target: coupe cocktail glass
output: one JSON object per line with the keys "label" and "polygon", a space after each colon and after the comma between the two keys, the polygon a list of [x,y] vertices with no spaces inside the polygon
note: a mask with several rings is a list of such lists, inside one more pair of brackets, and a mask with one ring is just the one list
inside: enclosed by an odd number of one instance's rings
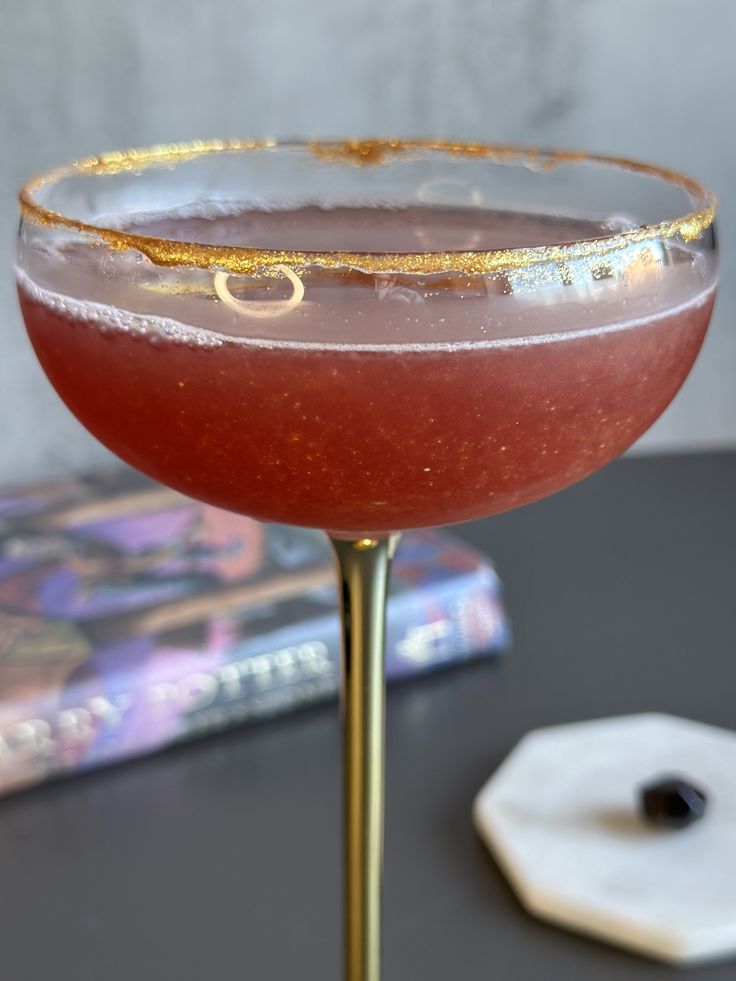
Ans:
{"label": "coupe cocktail glass", "polygon": [[379,979],[384,733],[383,620],[390,560],[402,529],[465,521],[523,505],[578,481],[620,454],[658,417],[683,383],[702,343],[713,305],[717,277],[712,195],[690,179],[647,165],[580,154],[463,144],[386,141],[291,144],[235,141],[170,145],[85,159],[32,180],[22,191],[17,273],[21,308],[37,356],[58,393],[85,426],[124,460],[184,494],[249,516],[325,529],[333,542],[340,580],[344,637],[345,974],[348,981]]}

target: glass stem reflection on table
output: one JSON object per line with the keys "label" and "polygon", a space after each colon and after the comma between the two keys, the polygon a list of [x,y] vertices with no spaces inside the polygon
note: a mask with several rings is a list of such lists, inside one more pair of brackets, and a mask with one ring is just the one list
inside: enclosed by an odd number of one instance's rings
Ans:
{"label": "glass stem reflection on table", "polygon": [[399,534],[382,539],[332,540],[338,568],[343,636],[343,676],[342,697],[344,756],[344,930],[345,981],[379,981],[381,956],[380,936],[384,798],[385,686],[384,660],[386,603],[390,564],[399,542]]}

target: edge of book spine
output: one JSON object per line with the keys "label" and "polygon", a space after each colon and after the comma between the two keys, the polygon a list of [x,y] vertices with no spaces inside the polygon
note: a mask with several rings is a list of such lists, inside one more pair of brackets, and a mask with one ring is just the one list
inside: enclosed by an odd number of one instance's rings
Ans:
{"label": "edge of book spine", "polygon": [[[65,774],[72,774],[151,753],[173,743],[222,730],[249,720],[270,718],[330,699],[339,691],[341,638],[337,616],[327,614],[252,637],[232,648],[221,663],[196,671],[177,669],[140,684],[134,674],[128,679],[116,679],[117,695],[85,685],[64,689],[64,708],[28,701],[24,714],[0,732],[0,795]],[[502,608],[498,581],[490,565],[481,565],[471,571],[391,596],[388,603],[386,679],[390,680],[413,676],[475,657],[494,655],[509,646],[509,625]]]}

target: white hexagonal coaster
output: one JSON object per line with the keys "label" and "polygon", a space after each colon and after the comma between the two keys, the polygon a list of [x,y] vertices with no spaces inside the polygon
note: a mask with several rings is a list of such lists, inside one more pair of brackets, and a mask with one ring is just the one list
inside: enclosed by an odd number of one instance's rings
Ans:
{"label": "white hexagonal coaster", "polygon": [[[476,827],[498,861],[526,909],[543,919],[671,963],[696,962],[736,954],[736,733],[667,715],[647,714],[586,722],[538,730],[526,735],[480,792],[473,807]],[[659,776],[674,773],[688,778],[707,792],[708,804],[704,818],[682,831],[661,830],[646,823],[638,814],[638,787]]]}

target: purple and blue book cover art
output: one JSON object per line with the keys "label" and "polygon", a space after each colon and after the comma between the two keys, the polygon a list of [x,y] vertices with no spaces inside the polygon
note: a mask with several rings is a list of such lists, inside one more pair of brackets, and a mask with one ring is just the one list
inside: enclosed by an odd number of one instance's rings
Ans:
{"label": "purple and blue book cover art", "polygon": [[[320,532],[261,523],[192,501],[127,470],[47,484],[0,495],[0,794],[53,777],[149,752],[176,741],[250,719],[269,717],[334,696],[339,686],[340,635],[334,569],[326,540]],[[387,620],[387,676],[396,679],[506,648],[510,634],[493,566],[472,550],[441,531],[407,532],[394,562]]]}

